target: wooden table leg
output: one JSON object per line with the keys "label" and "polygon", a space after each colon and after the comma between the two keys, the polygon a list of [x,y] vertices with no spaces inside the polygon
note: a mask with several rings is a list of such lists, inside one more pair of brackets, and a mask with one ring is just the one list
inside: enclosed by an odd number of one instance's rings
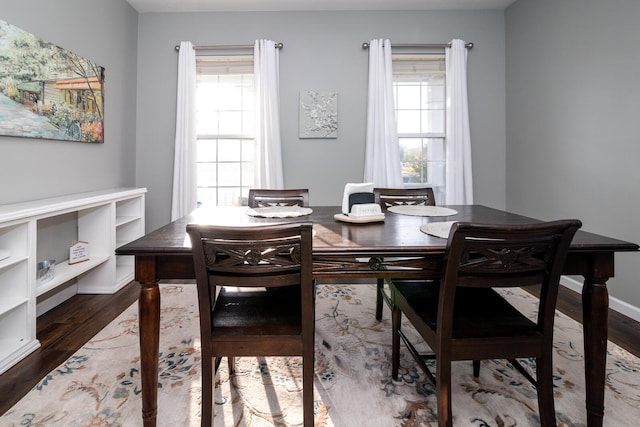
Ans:
{"label": "wooden table leg", "polygon": [[582,296],[583,310],[583,324],[585,364],[586,397],[587,425],[591,427],[599,427],[603,426],[607,342],[608,338],[608,316],[609,300],[606,280],[613,275],[613,254],[602,254],[594,256],[591,275],[585,277]]}
{"label": "wooden table leg", "polygon": [[139,279],[154,277],[155,267],[155,257],[136,257],[136,277],[141,285],[138,304],[139,316],[139,327],[141,379],[142,415],[144,427],[156,427],[157,409],[158,370],[159,350],[160,310],[160,293],[157,281],[144,282]]}
{"label": "wooden table leg", "polygon": [[158,284],[154,284],[144,284],[141,286],[139,299],[139,322],[141,363],[142,414],[144,427],[156,427],[157,403],[158,365],[159,347],[160,298]]}

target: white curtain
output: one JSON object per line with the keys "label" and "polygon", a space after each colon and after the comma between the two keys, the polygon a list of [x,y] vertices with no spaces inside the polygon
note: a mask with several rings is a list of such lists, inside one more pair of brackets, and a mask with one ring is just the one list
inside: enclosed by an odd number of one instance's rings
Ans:
{"label": "white curtain", "polygon": [[196,147],[195,110],[196,82],[196,64],[195,51],[190,41],[180,43],[178,69],[175,146],[173,180],[171,219],[173,221],[189,213],[195,209],[197,204]]}
{"label": "white curtain", "polygon": [[254,47],[255,114],[256,120],[255,131],[256,153],[256,165],[255,186],[259,188],[282,189],[284,185],[283,175],[279,104],[279,50],[273,40],[256,40]]}
{"label": "white curtain", "polygon": [[376,187],[402,187],[403,183],[400,164],[400,158],[392,83],[393,82],[391,52],[391,44],[389,40],[376,39],[369,42],[369,67],[367,119],[365,153],[364,182],[373,182]]}
{"label": "white curtain", "polygon": [[473,192],[470,133],[467,91],[467,51],[464,40],[454,39],[445,50],[446,74],[446,131],[447,139],[446,170],[446,204],[473,204]]}

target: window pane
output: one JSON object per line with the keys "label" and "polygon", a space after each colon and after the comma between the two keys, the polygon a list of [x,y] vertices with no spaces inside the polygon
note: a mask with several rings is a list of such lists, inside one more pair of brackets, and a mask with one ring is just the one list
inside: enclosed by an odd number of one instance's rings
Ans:
{"label": "window pane", "polygon": [[242,164],[242,174],[241,185],[248,187],[253,187],[255,180],[254,181],[255,171],[254,164],[246,162]]}
{"label": "window pane", "polygon": [[197,189],[197,200],[200,205],[216,205],[217,201],[216,192],[217,192],[216,188],[205,188],[201,187]]}
{"label": "window pane", "polygon": [[422,103],[421,108],[435,108],[444,109],[444,86],[438,85],[423,85],[421,89],[422,93]]}
{"label": "window pane", "polygon": [[422,110],[422,133],[444,133],[445,131],[444,111],[440,110]]}
{"label": "window pane", "polygon": [[420,109],[420,96],[419,85],[398,85],[397,90],[397,101],[396,108],[400,110],[409,109]]}
{"label": "window pane", "polygon": [[[444,199],[444,184],[446,164],[445,141],[445,70],[444,55],[399,54],[393,56],[393,82],[401,160],[401,168],[404,183],[406,187],[426,185],[433,187],[437,203],[442,203]],[[443,137],[426,138],[435,134]]]}
{"label": "window pane", "polygon": [[217,169],[217,163],[198,163],[197,168],[197,181],[199,187],[213,187],[217,185],[216,173]]}
{"label": "window pane", "polygon": [[422,155],[422,139],[418,138],[399,138],[400,149],[401,161],[403,162],[420,160]]}
{"label": "window pane", "polygon": [[420,110],[405,110],[403,111],[397,111],[397,131],[399,134],[404,133],[420,133]]}
{"label": "window pane", "polygon": [[254,93],[252,85],[248,86],[246,81],[243,88],[242,95],[242,109],[246,111],[254,111]]}
{"label": "window pane", "polygon": [[242,111],[242,124],[241,135],[254,135],[254,115],[253,111]]}
{"label": "window pane", "polygon": [[205,111],[196,111],[196,124],[197,122],[196,130],[197,134],[202,135],[213,135],[218,134],[218,125],[219,121],[217,112]]}
{"label": "window pane", "polygon": [[426,139],[427,143],[427,153],[429,161],[438,162],[444,162],[446,158],[445,147],[445,142],[444,138],[429,138],[431,139]]}
{"label": "window pane", "polygon": [[[196,126],[198,141],[197,159],[198,163],[198,197],[204,204],[236,205],[241,203],[242,197],[246,198],[249,188],[254,188],[254,120],[253,61],[252,56],[233,56],[215,55],[197,58]],[[229,138],[242,135],[243,139]]]}
{"label": "window pane", "polygon": [[222,187],[237,186],[239,187],[241,184],[241,163],[218,163],[218,185]]}
{"label": "window pane", "polygon": [[224,135],[240,135],[242,132],[242,111],[221,111],[219,117],[219,134]]}
{"label": "window pane", "polygon": [[236,139],[224,139],[219,142],[218,150],[219,162],[239,161],[241,153],[240,151],[241,145],[241,141]]}
{"label": "window pane", "polygon": [[400,138],[401,167],[403,182],[408,183],[417,183],[422,182],[423,170],[423,156],[422,139],[418,138]]}
{"label": "window pane", "polygon": [[248,162],[253,163],[255,156],[255,140],[251,139],[243,139],[242,142],[242,162]]}
{"label": "window pane", "polygon": [[218,192],[218,206],[239,206],[241,203],[241,190],[238,186],[234,188],[220,188]]}
{"label": "window pane", "polygon": [[216,154],[216,140],[207,139],[203,140],[197,140],[197,158],[199,162],[215,162],[217,157]]}

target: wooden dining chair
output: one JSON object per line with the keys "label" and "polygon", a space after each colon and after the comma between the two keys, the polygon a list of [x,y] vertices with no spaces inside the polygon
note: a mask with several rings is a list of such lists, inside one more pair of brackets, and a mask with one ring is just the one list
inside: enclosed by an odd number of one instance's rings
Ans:
{"label": "wooden dining chair", "polygon": [[211,426],[214,379],[222,357],[228,357],[230,375],[234,372],[233,358],[237,356],[303,356],[303,418],[305,427],[312,427],[314,423],[313,377],[314,373],[314,284],[312,276],[312,223],[304,222],[250,227],[228,227],[188,224],[187,231],[191,239],[198,294],[202,351],[202,426]]}
{"label": "wooden dining chair", "polygon": [[[422,205],[435,206],[435,199],[433,189],[429,187],[422,188],[373,188],[375,200],[380,206],[383,213],[385,213],[389,207],[400,205]],[[378,278],[376,286],[376,309],[375,316],[377,320],[381,320],[384,303],[392,307],[390,295],[386,292],[384,287],[385,279]]]}
{"label": "wooden dining chair", "polygon": [[429,187],[423,188],[374,188],[373,192],[376,202],[380,204],[382,211],[386,212],[389,207],[399,205],[422,205],[435,206],[435,199],[433,189]]}
{"label": "wooden dining chair", "polygon": [[[397,380],[400,355],[400,339],[436,388],[438,421],[439,426],[452,426],[451,377],[452,361],[463,360],[478,361],[474,366],[474,377],[479,375],[479,360],[494,358],[506,359],[537,388],[540,422],[542,426],[556,426],[553,392],[552,358],[554,317],[560,276],[571,240],[582,223],[577,220],[563,220],[543,223],[518,225],[483,225],[468,223],[454,223],[448,239],[443,276],[440,286],[413,280],[391,281],[392,307],[392,377]],[[540,286],[539,306],[535,319],[531,320],[503,298],[493,288],[521,287]],[[409,320],[421,337],[433,351],[433,355],[421,354],[401,329],[402,313]],[[515,358],[532,357],[536,360],[536,379],[529,374]],[[436,357],[435,375],[426,367],[425,359]]]}
{"label": "wooden dining chair", "polygon": [[250,189],[248,196],[248,206],[252,208],[276,206],[292,206],[309,207],[309,189]]}

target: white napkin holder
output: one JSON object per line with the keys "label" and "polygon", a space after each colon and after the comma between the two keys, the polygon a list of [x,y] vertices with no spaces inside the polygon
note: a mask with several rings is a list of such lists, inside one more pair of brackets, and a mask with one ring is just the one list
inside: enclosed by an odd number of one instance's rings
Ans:
{"label": "white napkin holder", "polygon": [[381,208],[379,204],[373,203],[366,203],[362,204],[354,204],[351,209],[349,216],[356,217],[369,217],[382,215]]}
{"label": "white napkin holder", "polygon": [[373,192],[374,184],[370,182],[368,183],[347,183],[344,189],[342,205],[342,213],[345,215],[349,215],[350,211],[349,196],[354,193],[360,193]]}

